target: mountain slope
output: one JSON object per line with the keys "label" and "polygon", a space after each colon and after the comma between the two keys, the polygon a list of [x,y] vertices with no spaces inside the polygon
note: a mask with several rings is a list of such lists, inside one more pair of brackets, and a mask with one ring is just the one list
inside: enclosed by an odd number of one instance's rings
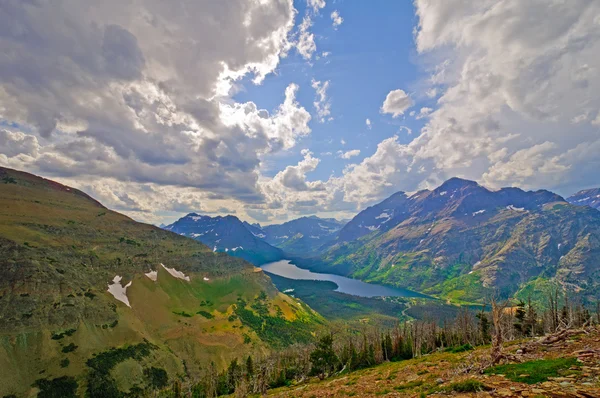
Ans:
{"label": "mountain slope", "polygon": [[567,198],[568,202],[575,205],[586,205],[600,210],[600,188],[596,188],[594,189],[582,190],[571,196]]}
{"label": "mountain slope", "polygon": [[219,367],[240,354],[309,339],[321,319],[303,304],[278,292],[268,277],[245,261],[212,250],[200,243],[153,226],[139,223],[108,209],[78,190],[22,172],[0,167],[0,369],[12,369],[0,374],[0,395],[31,396],[37,390],[31,385],[38,379],[44,379],[43,385],[52,385],[53,381],[64,376],[78,385],[78,395],[99,396],[116,396],[137,386],[143,389],[151,384],[144,372],[150,367],[162,368],[169,377],[195,377],[207,361],[214,361]]}
{"label": "mountain slope", "polygon": [[191,213],[175,222],[165,227],[165,229],[196,240],[202,242],[216,252],[225,252],[233,256],[242,258],[256,265],[262,264],[279,260],[283,258],[283,252],[279,249],[272,246],[260,238],[260,234],[255,235],[237,217],[229,215],[224,217],[220,216],[214,217],[202,216],[195,213]]}
{"label": "mountain slope", "polygon": [[[498,191],[491,191],[471,181],[451,179],[435,190],[422,191],[409,196],[399,192],[387,200],[360,213],[341,231],[337,242],[323,257],[321,268],[370,281],[396,285],[447,298],[466,301],[480,301],[496,290],[503,296],[508,296],[552,278],[586,293],[590,298],[600,292],[600,267],[596,264],[600,254],[600,213],[590,208],[573,206],[567,203],[559,196],[547,191],[526,192],[516,188],[505,188]],[[389,221],[375,225],[378,212],[388,212]],[[344,241],[353,236],[359,239]]]}
{"label": "mountain slope", "polygon": [[337,232],[343,227],[343,222],[330,218],[325,219],[314,216],[298,218],[279,225],[271,225],[263,227],[262,230],[265,235],[264,239],[269,243],[284,250],[287,253],[300,255],[314,252],[334,239]]}

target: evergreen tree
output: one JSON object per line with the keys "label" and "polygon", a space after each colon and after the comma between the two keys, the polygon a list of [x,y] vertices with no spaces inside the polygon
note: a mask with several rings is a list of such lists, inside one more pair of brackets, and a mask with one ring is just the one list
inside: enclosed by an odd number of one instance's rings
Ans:
{"label": "evergreen tree", "polygon": [[490,322],[488,317],[486,313],[485,313],[482,308],[482,311],[475,315],[478,319],[478,329],[481,336],[483,342],[486,343],[490,341],[491,340],[490,329]]}
{"label": "evergreen tree", "polygon": [[517,305],[517,306],[515,314],[515,320],[514,325],[513,323],[515,329],[519,334],[523,335],[527,334],[527,332],[524,327],[526,315],[525,306],[525,304],[521,299]]}
{"label": "evergreen tree", "polygon": [[250,355],[247,357],[246,364],[246,375],[247,379],[249,379],[253,376],[254,372],[254,366],[253,361],[251,356]]}
{"label": "evergreen tree", "polygon": [[317,347],[310,353],[310,358],[312,366],[311,373],[318,376],[320,379],[324,379],[327,374],[330,374],[337,364],[338,359],[333,348],[333,338],[332,334],[327,334],[322,337],[317,344]]}

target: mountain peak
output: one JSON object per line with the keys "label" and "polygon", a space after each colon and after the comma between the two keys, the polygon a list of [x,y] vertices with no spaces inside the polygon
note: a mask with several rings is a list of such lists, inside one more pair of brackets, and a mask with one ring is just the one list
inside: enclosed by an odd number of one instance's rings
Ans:
{"label": "mountain peak", "polygon": [[452,177],[446,181],[435,190],[437,191],[441,191],[457,189],[461,189],[465,187],[477,187],[480,185],[476,182],[471,180],[464,179],[457,177]]}

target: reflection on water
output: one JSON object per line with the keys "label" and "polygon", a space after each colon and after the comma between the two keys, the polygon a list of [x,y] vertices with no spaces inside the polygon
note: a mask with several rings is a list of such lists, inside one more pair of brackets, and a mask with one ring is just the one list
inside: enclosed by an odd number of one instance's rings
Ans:
{"label": "reflection on water", "polygon": [[298,280],[307,280],[330,281],[336,283],[338,287],[336,290],[338,292],[365,297],[391,296],[400,297],[426,297],[418,293],[406,289],[389,287],[365,282],[333,274],[315,273],[308,270],[299,268],[288,260],[281,260],[279,261],[266,264],[260,266],[263,270],[286,278]]}

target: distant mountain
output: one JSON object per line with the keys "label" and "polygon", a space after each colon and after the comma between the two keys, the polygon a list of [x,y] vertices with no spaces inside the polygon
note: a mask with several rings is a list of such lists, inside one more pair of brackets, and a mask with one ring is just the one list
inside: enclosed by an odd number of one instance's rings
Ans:
{"label": "distant mountain", "polygon": [[23,172],[0,167],[0,341],[0,369],[11,370],[0,372],[0,396],[37,396],[38,390],[33,383],[56,388],[38,396],[75,396],[62,386],[80,386],[76,396],[100,397],[128,395],[135,390],[153,389],[152,381],[143,376],[150,368],[173,381],[183,377],[197,378],[210,360],[222,369],[234,358],[292,343],[309,341],[320,321],[320,317],[302,303],[279,292],[264,273],[241,259],[218,253],[198,242],[150,225],[140,223],[109,209],[79,190]]}
{"label": "distant mountain", "polygon": [[266,263],[283,259],[283,253],[281,249],[272,246],[261,238],[259,226],[241,222],[237,217],[231,215],[212,217],[199,215],[195,213],[190,213],[172,224],[168,225],[165,229],[196,240],[202,242],[216,252],[225,252],[233,256],[242,258],[256,265],[260,265]]}
{"label": "distant mountain", "polygon": [[517,188],[506,188],[496,191],[489,190],[472,181],[452,178],[434,190],[425,190],[409,195],[399,192],[384,201],[361,212],[340,231],[334,244],[323,256],[319,269],[332,271],[368,281],[385,283],[414,289],[422,292],[463,301],[481,301],[485,296],[497,291],[506,297],[513,294],[534,291],[552,279],[592,296],[600,292],[600,213],[590,208],[569,205],[562,197],[548,191],[527,192]]}
{"label": "distant mountain", "polygon": [[243,225],[255,236],[261,239],[267,238],[260,224],[256,223],[251,224],[245,221],[243,221]]}
{"label": "distant mountain", "polygon": [[265,236],[264,239],[269,243],[282,249],[287,253],[298,255],[304,255],[314,252],[334,239],[338,231],[343,227],[344,223],[332,218],[321,218],[314,216],[309,216],[296,219],[282,224],[266,226],[262,228],[262,232]]}
{"label": "distant mountain", "polygon": [[575,205],[586,205],[600,210],[600,188],[596,188],[594,189],[582,190],[571,196],[567,198],[568,202]]}

